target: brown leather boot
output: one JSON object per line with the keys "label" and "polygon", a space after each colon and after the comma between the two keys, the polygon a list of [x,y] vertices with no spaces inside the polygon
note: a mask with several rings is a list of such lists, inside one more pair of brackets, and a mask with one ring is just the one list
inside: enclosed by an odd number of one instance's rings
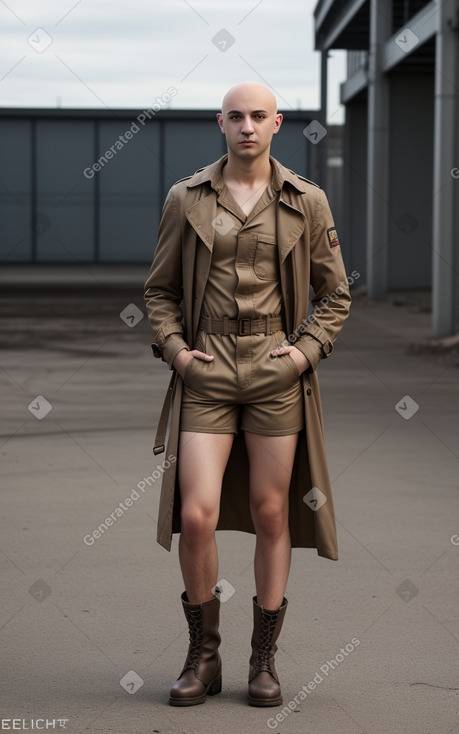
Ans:
{"label": "brown leather boot", "polygon": [[214,695],[220,693],[222,688],[221,659],[218,650],[221,639],[218,629],[219,623],[220,600],[216,597],[210,601],[195,605],[188,603],[186,593],[182,593],[182,602],[189,629],[189,649],[184,667],[179,677],[172,687],[170,693],[169,704],[175,706],[189,706],[204,703],[207,695]]}
{"label": "brown leather boot", "polygon": [[288,602],[284,597],[282,605],[278,610],[271,611],[265,609],[259,605],[254,596],[253,605],[254,626],[252,637],[252,654],[250,660],[249,683],[249,705],[263,707],[282,705],[281,689],[275,667],[274,658],[277,648],[276,642],[281,630]]}

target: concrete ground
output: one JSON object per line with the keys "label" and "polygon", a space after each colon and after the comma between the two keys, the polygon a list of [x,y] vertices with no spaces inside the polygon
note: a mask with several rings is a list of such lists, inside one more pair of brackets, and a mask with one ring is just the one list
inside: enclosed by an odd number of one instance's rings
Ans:
{"label": "concrete ground", "polygon": [[[314,550],[295,550],[287,594],[289,605],[277,659],[285,706],[262,710],[246,706],[246,693],[253,586],[253,536],[234,532],[219,533],[220,577],[236,591],[222,606],[223,692],[201,706],[179,709],[168,707],[168,690],[183,665],[188,636],[179,600],[182,589],[175,538],[170,555],[154,542],[160,481],[136,498],[133,489],[165,459],[151,455],[152,440],[169,371],[150,354],[151,333],[143,311],[142,286],[146,268],[88,269],[10,270],[3,277],[16,288],[1,290],[1,444],[2,498],[0,560],[3,576],[0,615],[2,657],[1,730],[52,729],[78,733],[245,734],[276,732],[285,734],[451,734],[459,732],[459,631],[457,621],[459,558],[458,478],[459,474],[459,374],[457,358],[409,353],[409,345],[431,335],[426,293],[398,294],[377,305],[357,296],[349,320],[331,358],[320,365],[326,436],[338,525],[340,556],[338,564],[318,557]],[[136,499],[97,539],[92,532],[131,494]]]}

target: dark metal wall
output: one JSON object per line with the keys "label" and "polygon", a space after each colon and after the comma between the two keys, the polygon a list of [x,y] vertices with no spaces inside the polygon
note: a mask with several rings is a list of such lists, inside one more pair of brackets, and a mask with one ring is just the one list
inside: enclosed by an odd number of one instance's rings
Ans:
{"label": "dark metal wall", "polygon": [[[163,202],[168,189],[177,180],[218,158],[226,152],[225,139],[219,130],[213,111],[164,111],[143,125],[138,121],[138,111],[122,110],[112,112],[96,110],[0,110],[0,262],[147,262],[151,260]],[[318,169],[318,148],[305,137],[302,130],[319,114],[312,112],[286,112],[280,133],[273,138],[272,154],[288,167],[320,183],[321,173]]]}

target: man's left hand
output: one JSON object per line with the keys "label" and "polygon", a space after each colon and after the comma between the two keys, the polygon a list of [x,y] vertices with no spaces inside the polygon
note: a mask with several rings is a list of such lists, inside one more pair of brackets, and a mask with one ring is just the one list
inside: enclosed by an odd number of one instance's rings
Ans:
{"label": "man's left hand", "polygon": [[287,346],[283,347],[281,346],[271,351],[270,354],[272,357],[276,357],[284,355],[288,353],[295,363],[297,367],[299,374],[300,375],[309,368],[310,364],[308,360],[299,349],[294,346]]}

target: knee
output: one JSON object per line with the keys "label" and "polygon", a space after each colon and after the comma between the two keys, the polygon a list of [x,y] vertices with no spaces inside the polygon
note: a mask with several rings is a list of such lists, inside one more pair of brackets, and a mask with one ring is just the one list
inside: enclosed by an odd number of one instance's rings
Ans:
{"label": "knee", "polygon": [[280,537],[284,533],[288,526],[288,504],[274,501],[265,501],[252,509],[253,518],[256,531],[259,532],[273,540]]}
{"label": "knee", "polygon": [[194,505],[190,506],[183,506],[181,513],[181,531],[186,537],[189,542],[197,541],[210,535],[215,531],[216,523],[215,513],[204,507]]}

